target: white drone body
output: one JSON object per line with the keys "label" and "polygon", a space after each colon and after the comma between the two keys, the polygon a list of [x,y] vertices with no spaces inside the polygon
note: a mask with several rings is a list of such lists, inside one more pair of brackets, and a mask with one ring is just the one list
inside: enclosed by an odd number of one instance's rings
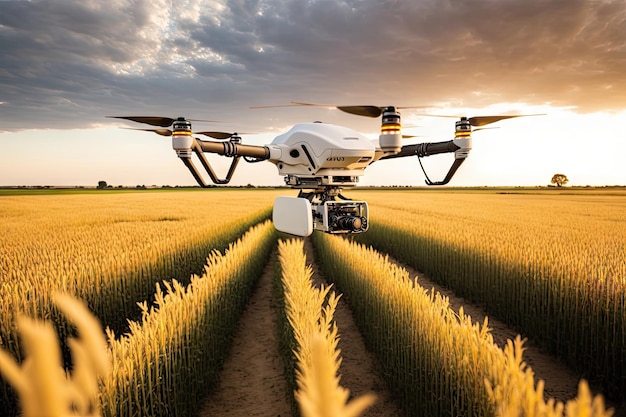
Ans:
{"label": "white drone body", "polygon": [[[400,134],[386,134],[376,141],[371,140],[361,133],[349,128],[337,125],[316,122],[296,124],[287,132],[276,137],[268,147],[270,151],[269,161],[276,165],[280,175],[284,175],[286,184],[298,188],[302,188],[322,186],[354,186],[358,182],[358,178],[364,174],[364,170],[373,162],[388,153],[394,153],[400,150],[402,138]],[[381,138],[384,145],[384,149],[380,147]]]}
{"label": "white drone body", "polygon": [[[162,127],[161,129],[141,129],[172,137],[172,145],[178,156],[189,170],[201,187],[211,187],[204,179],[192,160],[193,154],[197,157],[214,184],[228,184],[241,158],[249,162],[268,161],[276,165],[279,174],[285,176],[285,183],[291,187],[300,190],[297,197],[278,197],[274,203],[273,218],[275,226],[280,231],[299,236],[308,236],[315,230],[331,233],[363,233],[369,228],[367,202],[349,200],[341,195],[342,187],[354,187],[369,165],[380,160],[412,156],[423,157],[445,153],[455,153],[455,159],[445,178],[437,182],[430,181],[425,171],[427,185],[440,185],[447,184],[463,161],[467,158],[472,146],[472,126],[483,126],[500,120],[520,116],[482,116],[469,118],[463,117],[455,123],[455,136],[453,140],[442,142],[402,145],[400,115],[394,106],[337,106],[342,111],[360,116],[375,117],[382,116],[380,135],[377,140],[371,140],[361,133],[347,127],[317,122],[297,124],[265,146],[244,145],[238,133],[218,132],[195,132],[223,141],[211,141],[196,139],[191,129],[191,121],[181,117],[176,119],[150,116],[111,116]],[[204,153],[213,153],[232,158],[231,166],[225,178],[218,179]],[[313,106],[309,103],[294,103],[293,105]],[[162,129],[171,126],[172,130]]]}

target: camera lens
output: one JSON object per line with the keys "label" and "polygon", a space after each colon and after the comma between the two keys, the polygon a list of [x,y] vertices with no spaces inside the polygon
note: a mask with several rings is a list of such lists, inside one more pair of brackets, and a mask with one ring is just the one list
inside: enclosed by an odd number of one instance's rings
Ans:
{"label": "camera lens", "polygon": [[361,217],[348,216],[344,216],[337,219],[337,224],[339,228],[343,230],[356,231],[360,230],[363,226],[363,222]]}

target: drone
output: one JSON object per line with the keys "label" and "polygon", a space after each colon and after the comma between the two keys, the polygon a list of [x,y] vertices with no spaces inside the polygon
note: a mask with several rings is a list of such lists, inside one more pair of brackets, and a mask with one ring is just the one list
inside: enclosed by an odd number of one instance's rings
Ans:
{"label": "drone", "polygon": [[[367,167],[378,161],[404,157],[417,156],[428,186],[446,185],[451,179],[472,150],[472,133],[500,120],[533,115],[467,116],[443,116],[457,118],[453,140],[403,145],[403,139],[412,136],[402,135],[400,110],[414,107],[379,106],[369,105],[338,106],[301,102],[292,102],[286,105],[258,106],[253,108],[300,106],[320,106],[334,108],[353,115],[381,119],[380,136],[372,141],[363,134],[348,127],[320,122],[298,123],[266,145],[260,146],[243,144],[241,136],[237,132],[205,131],[193,132],[191,122],[212,122],[207,120],[145,116],[106,116],[147,124],[158,128],[134,129],[153,132],[159,135],[171,137],[173,149],[201,187],[210,187],[192,160],[194,153],[213,184],[229,184],[241,158],[250,163],[268,161],[276,165],[279,175],[284,176],[285,184],[300,191],[296,197],[282,196],[276,198],[273,208],[273,221],[277,230],[296,236],[309,236],[316,230],[332,234],[354,234],[366,232],[369,226],[368,207],[367,202],[348,199],[341,194],[343,188],[356,186]],[[442,181],[431,181],[421,162],[421,158],[444,153],[454,153],[454,161]],[[225,178],[219,178],[206,157],[207,152],[233,158]],[[216,140],[199,139],[193,135],[203,135]]]}

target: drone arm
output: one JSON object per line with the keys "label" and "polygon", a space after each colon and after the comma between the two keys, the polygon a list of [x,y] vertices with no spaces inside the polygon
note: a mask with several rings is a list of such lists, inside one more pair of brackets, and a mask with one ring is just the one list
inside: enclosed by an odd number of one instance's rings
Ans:
{"label": "drone arm", "polygon": [[[179,153],[179,157],[191,173],[201,187],[205,188],[209,187],[192,161],[190,151],[194,152],[213,183],[218,184],[228,184],[232,178],[235,170],[242,156],[254,158],[259,161],[269,159],[271,155],[270,148],[263,146],[259,146],[243,145],[232,141],[222,142],[202,141],[191,137],[191,142],[184,142],[187,150]],[[204,154],[205,152],[214,153],[233,158],[231,165],[225,178],[221,179],[216,175],[209,162]],[[179,148],[175,148],[179,152]]]}
{"label": "drone arm", "polygon": [[432,155],[455,152],[455,159],[446,176],[442,181],[431,181],[428,177],[420,161],[420,165],[426,177],[426,185],[445,185],[450,181],[460,166],[466,159],[471,149],[471,137],[464,137],[444,142],[429,143],[425,143],[403,146],[398,153],[382,157],[381,159],[388,159],[411,156],[415,155],[419,158]]}
{"label": "drone arm", "polygon": [[398,153],[384,156],[380,159],[388,159],[411,156],[423,157],[437,154],[454,152],[461,148],[454,143],[454,139],[450,141],[431,143],[424,143],[402,146],[401,150]]}
{"label": "drone arm", "polygon": [[201,152],[218,153],[216,154],[227,156],[244,156],[253,157],[260,160],[265,160],[270,158],[270,149],[266,146],[244,145],[230,141],[218,142],[195,140],[195,141]]}

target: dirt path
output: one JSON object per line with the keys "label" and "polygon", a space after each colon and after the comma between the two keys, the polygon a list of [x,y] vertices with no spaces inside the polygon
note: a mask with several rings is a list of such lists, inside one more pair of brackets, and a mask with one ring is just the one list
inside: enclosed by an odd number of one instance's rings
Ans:
{"label": "dirt path", "polygon": [[284,366],[279,352],[276,315],[271,306],[272,300],[273,267],[277,257],[272,255],[272,259],[266,266],[258,284],[242,317],[234,338],[230,354],[224,365],[219,386],[216,392],[205,400],[198,417],[215,417],[219,416],[240,417],[262,416],[267,417],[288,417],[292,415],[289,399],[291,395],[284,374]]}
{"label": "dirt path", "polygon": [[[268,264],[251,300],[244,313],[234,339],[230,355],[224,365],[218,390],[204,402],[198,417],[221,416],[237,417],[262,416],[285,417],[292,416],[289,400],[292,394],[285,381],[282,359],[279,354],[276,315],[271,305],[272,296],[273,263],[277,261],[275,255]],[[381,377],[377,374],[375,360],[367,350],[346,303],[340,299],[335,315],[340,337],[339,346],[343,360],[341,367],[341,385],[350,390],[352,397],[374,391],[378,398],[375,405],[366,411],[365,416],[395,417],[403,414],[392,401]],[[545,395],[565,402],[576,396],[579,377],[550,355],[545,354],[531,342],[526,342],[525,360],[535,373],[537,379],[545,380]],[[434,283],[411,267],[395,262],[407,270],[412,277],[419,276],[418,281],[423,287],[437,291],[449,297],[452,308],[458,311],[460,305],[474,320],[482,323],[486,313],[481,308],[466,301],[445,288]],[[502,347],[507,340],[516,338],[517,332],[501,322],[490,317],[489,326],[496,342]],[[307,256],[307,264],[312,266],[316,285],[324,282],[313,257],[313,248],[309,239],[305,239],[305,249]],[[615,416],[626,415],[620,408]]]}

